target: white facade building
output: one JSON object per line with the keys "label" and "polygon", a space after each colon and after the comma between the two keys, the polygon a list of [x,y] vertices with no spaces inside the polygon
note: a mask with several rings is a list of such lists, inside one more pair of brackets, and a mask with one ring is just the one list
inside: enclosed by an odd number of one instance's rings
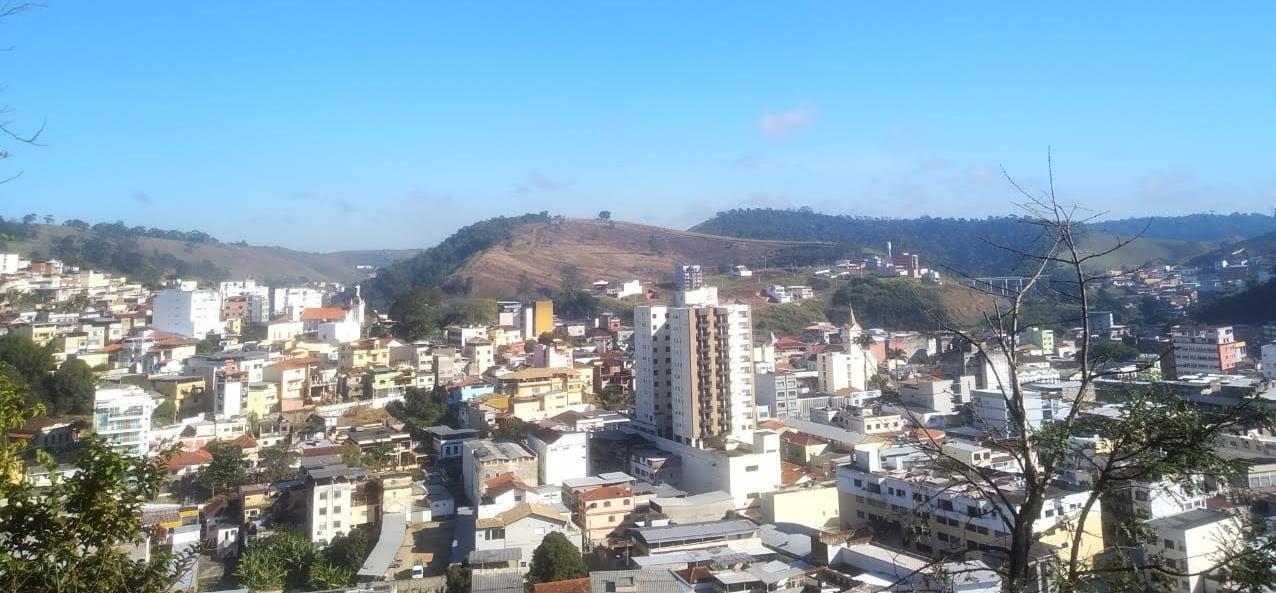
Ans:
{"label": "white facade building", "polygon": [[148,455],[151,435],[151,416],[154,409],[154,401],[151,395],[142,388],[132,385],[115,386],[96,390],[94,401],[94,432],[106,443],[119,453],[143,457]]}
{"label": "white facade building", "polygon": [[0,275],[6,275],[15,274],[18,272],[20,265],[20,255],[16,253],[0,253]]}
{"label": "white facade building", "polygon": [[818,376],[818,390],[824,393],[833,393],[850,387],[850,373],[849,357],[845,352],[825,351],[817,354],[816,365]]}
{"label": "white facade building", "polygon": [[308,308],[319,308],[323,307],[324,294],[321,290],[310,288],[301,287],[297,288],[274,288],[271,303],[271,315],[286,315],[293,320],[299,319],[301,311]]}
{"label": "white facade building", "polygon": [[152,327],[157,330],[182,336],[202,339],[210,333],[224,333],[224,327],[220,319],[222,302],[217,290],[194,290],[166,289],[154,297],[152,315]]}
{"label": "white facade building", "polygon": [[582,478],[589,475],[588,432],[569,432],[553,430],[535,430],[528,435],[527,441],[537,459],[539,480],[542,485],[562,484],[565,479]]}
{"label": "white facade building", "polygon": [[232,297],[245,297],[249,307],[247,320],[252,323],[263,323],[269,320],[271,312],[270,297],[270,288],[266,286],[257,284],[255,280],[220,282],[219,291],[223,302]]}
{"label": "white facade building", "polygon": [[[1006,398],[999,389],[977,389],[972,391],[972,408],[975,417],[973,425],[977,428],[997,435],[1008,436],[1012,435],[1013,429],[1010,410],[1007,405]],[[1038,391],[1022,390],[1026,424],[1033,428],[1040,428],[1046,416],[1041,395]]]}
{"label": "white facade building", "polygon": [[1173,577],[1177,585],[1174,590],[1191,593],[1213,593],[1222,590],[1216,572],[1207,572],[1225,559],[1228,545],[1245,532],[1240,521],[1225,512],[1201,509],[1191,511],[1151,521],[1147,524],[1158,533],[1156,539],[1145,547],[1149,557],[1160,557],[1162,562],[1189,576]]}

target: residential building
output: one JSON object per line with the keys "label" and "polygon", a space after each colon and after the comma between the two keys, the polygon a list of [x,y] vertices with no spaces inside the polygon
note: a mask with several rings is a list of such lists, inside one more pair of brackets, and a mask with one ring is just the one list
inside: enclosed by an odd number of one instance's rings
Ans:
{"label": "residential building", "polygon": [[465,442],[478,439],[480,435],[478,430],[465,428],[459,429],[444,425],[429,427],[426,432],[430,435],[432,449],[436,460],[441,461],[461,458]]}
{"label": "residential building", "polygon": [[1232,326],[1175,326],[1171,331],[1174,366],[1178,377],[1200,373],[1231,374],[1245,355],[1245,342],[1236,341]]}
{"label": "residential building", "polygon": [[224,329],[221,319],[221,301],[219,293],[214,290],[184,290],[171,288],[161,291],[154,299],[152,305],[152,327],[157,330],[182,336],[202,339],[210,333],[222,333]]}
{"label": "residential building", "polygon": [[[1007,398],[1000,389],[974,389],[972,393],[972,410],[975,416],[974,427],[994,435],[1009,436],[1017,433]],[[1025,424],[1034,429],[1040,428],[1042,423],[1053,418],[1050,406],[1046,403],[1040,392],[1028,390],[1021,390]]]}
{"label": "residential building", "polygon": [[[901,536],[908,532],[913,534],[911,548],[928,556],[939,557],[954,549],[987,551],[1007,548],[1010,536],[1002,518],[1019,510],[1004,505],[1023,499],[1013,476],[993,473],[988,476],[1006,497],[995,502],[987,500],[980,489],[971,485],[961,476],[947,472],[917,448],[874,443],[856,446],[852,463],[837,469],[837,479],[841,500],[841,521],[844,528],[872,527]],[[1051,550],[1066,559],[1077,530],[1083,531],[1079,559],[1087,563],[1103,549],[1101,502],[1094,504],[1082,525],[1080,510],[1088,500],[1089,490],[1071,490],[1060,487],[1051,490],[1034,525],[1042,551]],[[919,531],[910,517],[922,519],[927,525]]]}
{"label": "residential building", "polygon": [[579,493],[571,499],[574,504],[571,508],[572,520],[580,527],[587,542],[593,545],[605,544],[611,536],[622,530],[635,510],[635,492],[628,487],[618,485],[601,487]]}
{"label": "residential building", "polygon": [[588,433],[563,431],[550,429],[534,429],[527,435],[527,442],[537,459],[537,472],[539,483],[543,485],[562,484],[565,479],[586,477],[589,473],[589,458]]}
{"label": "residential building", "polygon": [[490,518],[478,518],[475,523],[475,551],[504,550],[518,550],[518,567],[526,569],[535,550],[549,533],[556,532],[561,533],[578,548],[582,548],[581,532],[572,522],[568,514],[549,506],[531,503],[521,503]]}
{"label": "residential building", "polygon": [[810,482],[777,490],[761,495],[762,508],[761,517],[764,524],[787,523],[801,525],[817,530],[839,530],[840,498],[836,483],[832,479],[822,483]]}
{"label": "residential building", "polygon": [[151,420],[154,407],[154,397],[142,388],[131,385],[120,385],[96,389],[95,393],[93,429],[97,436],[119,453],[142,457],[148,456],[150,443]]}
{"label": "residential building", "polygon": [[700,265],[680,265],[675,267],[675,289],[679,291],[690,291],[698,289],[704,286],[704,277],[702,269]]}
{"label": "residential building", "polygon": [[759,527],[748,519],[734,519],[706,522],[632,528],[633,538],[634,554],[644,556],[660,553],[679,552],[721,547],[730,544],[734,546],[747,546],[761,543]]}
{"label": "residential building", "polygon": [[346,467],[343,463],[336,465],[311,469],[306,472],[306,493],[308,494],[307,533],[311,541],[325,545],[337,536],[347,533],[354,528],[350,515],[354,502],[354,494],[357,484],[365,475],[363,469]]}
{"label": "residential building", "polygon": [[487,481],[501,474],[512,474],[525,484],[538,485],[539,469],[535,455],[517,443],[496,441],[488,439],[467,441],[463,443],[462,460],[462,471],[465,490],[471,501],[477,504],[485,493]]}
{"label": "residential building", "polygon": [[1049,356],[1055,354],[1055,345],[1054,334],[1052,330],[1042,328],[1037,326],[1033,326],[1024,331],[1021,340],[1022,344],[1030,344],[1036,346],[1041,350],[1043,355]]}
{"label": "residential building", "polygon": [[1219,581],[1217,566],[1226,559],[1228,545],[1235,543],[1244,530],[1238,519],[1224,512],[1204,509],[1197,509],[1187,512],[1149,521],[1148,526],[1157,533],[1154,541],[1145,545],[1146,555],[1176,571],[1190,576],[1168,577],[1170,582],[1163,581],[1167,577],[1150,569],[1146,572],[1148,583],[1153,590],[1199,593],[1213,593],[1226,590]]}
{"label": "residential building", "polygon": [[21,258],[19,254],[15,253],[0,253],[0,275],[12,275],[17,273],[19,269]]}
{"label": "residential building", "polygon": [[529,339],[534,339],[546,333],[552,333],[554,330],[554,309],[552,300],[537,300],[532,307],[533,311],[532,332],[530,336],[525,336]]}
{"label": "residential building", "polygon": [[246,414],[253,415],[257,418],[263,418],[277,413],[281,410],[277,384],[265,382],[252,382],[246,384],[242,411]]}
{"label": "residential building", "polygon": [[900,381],[898,386],[899,396],[902,402],[908,406],[918,407],[946,414],[953,413],[957,404],[961,403],[960,395],[954,390],[954,381],[950,379],[931,378],[916,378]]}
{"label": "residential building", "polygon": [[755,423],[755,405],[753,380],[751,315],[748,305],[695,305],[691,306],[641,306],[636,309],[634,343],[636,426],[652,434],[694,446],[703,446],[705,442],[731,438],[748,442]]}
{"label": "residential building", "polygon": [[754,379],[756,403],[759,408],[766,407],[769,418],[780,418],[796,416],[800,416],[798,401],[801,390],[801,386],[796,375],[790,370],[777,370],[774,372],[756,373]]}
{"label": "residential building", "polygon": [[324,295],[322,291],[311,288],[299,287],[301,288],[274,288],[271,306],[271,315],[285,315],[291,320],[299,320],[302,311],[311,308],[317,309],[323,307]]}

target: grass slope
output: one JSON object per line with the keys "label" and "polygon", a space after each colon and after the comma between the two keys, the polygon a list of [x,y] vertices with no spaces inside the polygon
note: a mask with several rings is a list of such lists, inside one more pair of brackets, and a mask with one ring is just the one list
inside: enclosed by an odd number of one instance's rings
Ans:
{"label": "grass slope", "polygon": [[[386,266],[394,261],[413,255],[416,250],[365,250],[324,253],[307,252],[272,246],[251,246],[222,243],[189,243],[167,239],[139,237],[138,241],[145,252],[168,253],[179,259],[194,262],[208,260],[229,271],[232,278],[254,278],[265,281],[324,281],[351,282],[366,276],[366,272],[354,269],[356,265]],[[49,257],[53,241],[61,237],[69,236],[84,237],[90,233],[59,225],[33,225],[37,228],[35,236],[27,240],[6,241],[1,250],[20,253],[27,256]]]}

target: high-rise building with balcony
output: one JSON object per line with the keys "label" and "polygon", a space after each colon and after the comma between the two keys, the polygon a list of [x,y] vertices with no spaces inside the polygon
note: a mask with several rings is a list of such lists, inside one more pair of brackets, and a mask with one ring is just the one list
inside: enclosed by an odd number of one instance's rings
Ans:
{"label": "high-rise building with balcony", "polygon": [[150,393],[139,387],[132,385],[121,385],[97,389],[95,394],[94,405],[94,431],[100,439],[122,454],[144,457],[148,454],[149,448],[152,413],[154,409],[154,401]]}
{"label": "high-rise building with balcony", "polygon": [[634,337],[636,426],[650,433],[692,446],[703,447],[710,441],[726,438],[749,441],[755,426],[755,406],[751,315],[748,305],[723,305],[703,303],[675,306],[644,306],[636,308]]}

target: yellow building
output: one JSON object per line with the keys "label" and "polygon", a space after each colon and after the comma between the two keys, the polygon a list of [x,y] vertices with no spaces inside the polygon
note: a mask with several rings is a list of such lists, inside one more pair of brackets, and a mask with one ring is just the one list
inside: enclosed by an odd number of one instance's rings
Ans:
{"label": "yellow building", "polygon": [[172,402],[178,412],[178,418],[185,417],[211,410],[211,403],[204,399],[206,384],[205,379],[201,376],[191,376],[172,375],[154,377],[150,379],[153,390],[165,396],[167,400]]}
{"label": "yellow building", "polygon": [[527,338],[533,339],[545,333],[552,333],[554,329],[554,309],[552,300],[539,300],[534,303],[533,327],[534,335]]}
{"label": "yellow building", "polygon": [[837,529],[839,520],[839,494],[835,483],[831,481],[824,484],[810,483],[762,494],[762,516],[764,524],[791,523],[806,526],[816,530]]}
{"label": "yellow building", "polygon": [[498,377],[496,391],[503,394],[519,397],[535,395],[557,391],[573,393],[579,396],[585,392],[585,385],[580,374],[575,369],[563,367],[528,367]]}
{"label": "yellow building", "polygon": [[390,355],[388,347],[381,346],[376,340],[366,340],[358,342],[341,345],[338,355],[338,369],[343,372],[377,366],[385,366],[389,365]]}
{"label": "yellow building", "polygon": [[280,400],[276,384],[267,382],[256,382],[248,384],[245,395],[244,406],[244,412],[259,418],[264,418],[280,411]]}

